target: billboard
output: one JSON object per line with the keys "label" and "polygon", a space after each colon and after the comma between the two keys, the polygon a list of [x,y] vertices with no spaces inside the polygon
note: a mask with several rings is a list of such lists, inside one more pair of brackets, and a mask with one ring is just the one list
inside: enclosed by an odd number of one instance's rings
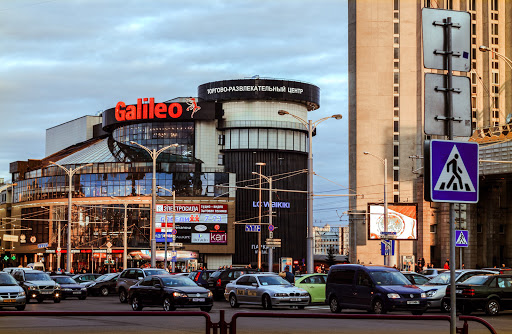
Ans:
{"label": "billboard", "polygon": [[[396,232],[396,240],[417,240],[418,237],[417,232],[417,204],[413,203],[390,203],[388,206],[388,232]],[[385,231],[384,226],[384,206],[381,204],[368,204],[368,240],[380,240],[380,234]]]}
{"label": "billboard", "polygon": [[[167,229],[167,242],[174,242],[188,244],[205,244],[218,245],[227,244],[228,208],[228,204],[177,204],[174,209],[172,204],[156,204],[155,225],[156,232],[155,236],[157,242],[165,242],[165,235]],[[172,234],[173,230],[175,234]]]}

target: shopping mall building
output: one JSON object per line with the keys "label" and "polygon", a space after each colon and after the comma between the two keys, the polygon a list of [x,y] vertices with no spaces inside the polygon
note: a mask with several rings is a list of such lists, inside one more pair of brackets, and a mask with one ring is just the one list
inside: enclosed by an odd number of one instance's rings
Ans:
{"label": "shopping mall building", "polygon": [[[166,224],[169,230],[167,242],[174,240],[178,267],[206,266],[214,269],[222,265],[257,265],[259,239],[261,235],[262,263],[268,261],[265,241],[268,236],[268,184],[263,177],[259,192],[260,179],[252,173],[258,172],[273,179],[273,210],[274,238],[282,239],[282,247],[274,249],[274,264],[282,257],[290,257],[301,262],[306,256],[306,206],[307,130],[301,122],[288,115],[278,115],[278,110],[285,110],[307,121],[308,112],[319,108],[319,87],[310,84],[294,81],[253,78],[212,82],[198,86],[197,97],[177,98],[162,102],[150,97],[134,97],[132,101],[112,101],[112,107],[95,116],[86,116],[46,129],[46,158],[11,163],[12,184],[3,188],[0,207],[3,233],[1,242],[3,266],[43,261],[49,269],[66,264],[69,175],[58,165],[76,171],[72,177],[71,256],[74,267],[97,268],[110,258],[118,268],[122,266],[124,225],[126,215],[128,266],[138,266],[150,259],[152,181],[153,160],[145,148],[157,151],[167,146],[173,145],[160,153],[156,161],[155,237],[157,244],[156,261],[163,261]],[[261,195],[261,232],[246,232],[246,224],[259,224]],[[171,191],[175,192],[175,211],[173,205]],[[299,192],[284,192],[279,189],[303,191]],[[107,254],[107,245],[111,245],[111,254]]]}

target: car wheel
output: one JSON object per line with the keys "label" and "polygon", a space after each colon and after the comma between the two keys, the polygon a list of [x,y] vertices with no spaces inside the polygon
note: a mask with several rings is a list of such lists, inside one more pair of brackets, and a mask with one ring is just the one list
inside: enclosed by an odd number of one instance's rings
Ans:
{"label": "car wheel", "polygon": [[172,301],[170,297],[167,297],[164,299],[163,306],[164,311],[175,311],[176,309],[176,307],[174,307]]}
{"label": "car wheel", "polygon": [[238,304],[237,299],[235,295],[236,294],[231,294],[229,298],[229,302],[231,307],[234,308],[238,308],[239,306],[239,302]]}
{"label": "car wheel", "polygon": [[451,309],[450,300],[447,299],[443,299],[441,302],[441,307],[440,305],[441,312],[447,313],[450,312]]}
{"label": "car wheel", "polygon": [[82,296],[77,298],[80,300],[85,300],[86,298],[86,296]]}
{"label": "car wheel", "polygon": [[109,292],[108,288],[106,287],[102,287],[100,291],[100,294],[103,296],[108,296]]}
{"label": "car wheel", "polygon": [[141,304],[138,296],[133,296],[131,302],[132,310],[137,311],[141,311],[143,308],[142,304]]}
{"label": "car wheel", "polygon": [[20,306],[16,306],[16,310],[21,311],[25,310],[26,306],[27,305],[22,305]]}
{"label": "car wheel", "polygon": [[377,314],[385,314],[386,312],[385,308],[384,307],[383,303],[380,299],[376,299],[373,303],[372,308],[372,313]]}
{"label": "car wheel", "polygon": [[61,301],[61,299],[59,298],[54,298],[53,302],[54,300],[54,303],[60,303]]}
{"label": "car wheel", "polygon": [[499,313],[500,309],[500,305],[499,301],[495,299],[492,299],[488,301],[487,302],[484,309],[486,314],[489,315],[496,315]]}
{"label": "car wheel", "polygon": [[121,289],[119,293],[119,299],[121,303],[127,303],[127,294],[125,290],[123,289]]}
{"label": "car wheel", "polygon": [[415,315],[424,315],[422,314],[426,311],[424,310],[420,310],[416,311],[412,311],[412,314]]}
{"label": "car wheel", "polygon": [[340,313],[342,309],[340,306],[338,301],[336,297],[331,297],[329,301],[329,306],[332,313]]}
{"label": "car wheel", "polygon": [[206,306],[204,307],[200,307],[201,311],[206,312],[210,312],[212,308],[212,306]]}
{"label": "car wheel", "polygon": [[262,305],[263,309],[269,310],[272,309],[272,304],[271,299],[269,295],[265,294],[262,299]]}

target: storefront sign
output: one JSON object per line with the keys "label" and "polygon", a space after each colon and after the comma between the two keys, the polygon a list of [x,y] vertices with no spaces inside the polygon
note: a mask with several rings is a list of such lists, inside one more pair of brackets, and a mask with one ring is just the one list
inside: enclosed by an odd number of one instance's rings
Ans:
{"label": "storefront sign", "polygon": [[210,243],[210,233],[192,233],[191,236],[191,242],[194,243]]}
{"label": "storefront sign", "polygon": [[[289,209],[290,207],[290,202],[272,202],[272,208],[285,208]],[[269,203],[268,201],[266,202],[261,202],[262,207],[267,208],[269,207]],[[253,201],[252,204],[253,207],[259,207],[259,202],[257,201]]]}
{"label": "storefront sign", "polygon": [[12,235],[4,234],[3,236],[3,240],[6,241],[18,242],[18,236],[16,235]]}

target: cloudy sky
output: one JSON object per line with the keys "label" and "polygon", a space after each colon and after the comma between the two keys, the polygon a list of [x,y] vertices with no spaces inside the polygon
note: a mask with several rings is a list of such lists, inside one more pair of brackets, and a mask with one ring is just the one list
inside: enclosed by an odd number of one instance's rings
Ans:
{"label": "cloudy sky", "polygon": [[[94,115],[101,111],[115,106],[118,100],[135,102],[138,97],[154,97],[158,101],[197,94],[197,86],[206,82],[255,76],[298,80],[318,85],[321,90],[321,108],[309,114],[312,120],[339,113],[343,115],[342,121],[328,120],[320,125],[314,138],[314,191],[318,194],[346,194],[348,185],[347,12],[347,0],[231,0],[182,0],[19,0],[0,2],[0,170],[0,177],[10,182],[9,163],[19,160],[44,158],[46,129],[85,115]],[[339,215],[349,207],[345,197],[319,197],[315,202],[315,220],[317,224],[339,225],[347,222],[346,215],[340,220]]]}

